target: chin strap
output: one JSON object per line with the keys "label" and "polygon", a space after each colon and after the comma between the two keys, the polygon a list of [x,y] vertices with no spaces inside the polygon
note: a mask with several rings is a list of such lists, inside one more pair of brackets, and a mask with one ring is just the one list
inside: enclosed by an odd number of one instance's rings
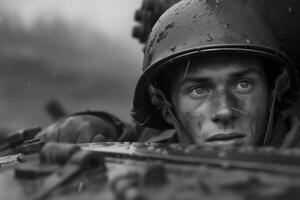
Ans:
{"label": "chin strap", "polygon": [[195,142],[195,140],[193,136],[187,133],[187,132],[184,127],[178,119],[174,112],[173,107],[166,98],[164,94],[161,90],[154,88],[154,86],[150,84],[149,89],[150,95],[152,104],[156,106],[157,108],[161,110],[163,109],[167,109],[167,111],[170,116],[174,126],[178,135],[178,137],[181,143],[190,144],[196,143]]}
{"label": "chin strap", "polygon": [[269,114],[269,118],[268,120],[266,132],[263,143],[264,146],[269,144],[270,142],[272,129],[274,121],[274,116],[276,99],[279,103],[281,100],[281,98],[283,94],[287,91],[290,86],[290,82],[286,71],[285,71],[282,73],[276,78],[275,85],[274,89],[271,95],[271,103],[269,109],[270,113]]}

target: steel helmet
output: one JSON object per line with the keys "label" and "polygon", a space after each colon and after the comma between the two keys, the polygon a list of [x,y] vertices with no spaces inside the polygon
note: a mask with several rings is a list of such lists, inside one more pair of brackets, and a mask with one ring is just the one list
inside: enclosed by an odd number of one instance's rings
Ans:
{"label": "steel helmet", "polygon": [[144,59],[143,72],[137,84],[134,96],[132,114],[133,118],[141,125],[156,128],[170,128],[170,125],[164,121],[159,110],[153,105],[149,96],[149,86],[152,84],[155,74],[167,67],[171,71],[172,67],[171,63],[197,55],[201,55],[228,52],[251,55],[262,57],[272,62],[277,66],[281,66],[281,70],[285,72],[287,78],[284,83],[280,83],[286,88],[280,92],[284,93],[278,106],[281,109],[290,102],[294,100],[299,88],[297,72],[296,68],[287,56],[281,51],[280,46],[276,40],[273,32],[264,19],[261,11],[254,0],[243,1],[237,0],[183,0],[173,6],[165,12],[154,26],[146,44]]}

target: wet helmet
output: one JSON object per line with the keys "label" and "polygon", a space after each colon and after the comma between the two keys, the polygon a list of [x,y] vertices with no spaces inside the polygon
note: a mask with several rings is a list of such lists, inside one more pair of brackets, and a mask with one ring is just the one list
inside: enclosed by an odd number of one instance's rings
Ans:
{"label": "wet helmet", "polygon": [[166,11],[160,18],[153,28],[146,45],[144,59],[143,72],[138,82],[135,92],[132,113],[133,118],[141,125],[156,128],[170,128],[170,125],[164,121],[159,110],[153,105],[149,96],[149,87],[152,83],[156,74],[162,70],[168,68],[171,72],[172,68],[171,63],[197,55],[211,54],[229,52],[257,56],[264,58],[275,64],[274,66],[281,66],[280,70],[285,74],[284,78],[279,85],[277,103],[280,109],[294,101],[299,89],[297,71],[294,65],[286,55],[281,51],[280,46],[274,35],[270,26],[268,26],[260,8],[254,1],[226,0],[182,0]]}

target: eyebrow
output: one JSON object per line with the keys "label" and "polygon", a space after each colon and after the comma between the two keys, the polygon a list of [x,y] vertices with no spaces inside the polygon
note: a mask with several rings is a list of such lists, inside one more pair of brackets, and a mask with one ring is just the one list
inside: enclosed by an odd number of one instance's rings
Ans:
{"label": "eyebrow", "polygon": [[178,85],[180,87],[181,87],[187,83],[197,83],[208,84],[212,82],[213,81],[209,78],[203,77],[191,77],[193,76],[189,77],[187,75],[187,77],[180,81]]}
{"label": "eyebrow", "polygon": [[[181,86],[186,83],[191,82],[203,83],[207,83],[211,82],[211,79],[206,77],[203,77],[189,76],[187,74],[186,78],[185,78],[179,82],[179,86]],[[248,69],[242,70],[229,74],[230,78],[236,78],[244,76],[251,73],[255,73],[260,74],[261,72],[261,71],[255,68],[252,68]]]}
{"label": "eyebrow", "polygon": [[244,76],[248,74],[253,73],[261,74],[261,71],[255,68],[249,68],[251,69],[247,69],[236,72],[234,72],[231,74],[229,75],[234,78],[235,77],[239,77]]}

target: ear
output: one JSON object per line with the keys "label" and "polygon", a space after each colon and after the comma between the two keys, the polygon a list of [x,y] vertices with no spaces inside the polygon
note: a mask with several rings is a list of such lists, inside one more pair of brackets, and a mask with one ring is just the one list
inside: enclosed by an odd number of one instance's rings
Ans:
{"label": "ear", "polygon": [[166,106],[162,106],[164,107],[160,110],[161,112],[161,114],[163,118],[168,124],[173,125],[173,123],[170,111],[168,109]]}

